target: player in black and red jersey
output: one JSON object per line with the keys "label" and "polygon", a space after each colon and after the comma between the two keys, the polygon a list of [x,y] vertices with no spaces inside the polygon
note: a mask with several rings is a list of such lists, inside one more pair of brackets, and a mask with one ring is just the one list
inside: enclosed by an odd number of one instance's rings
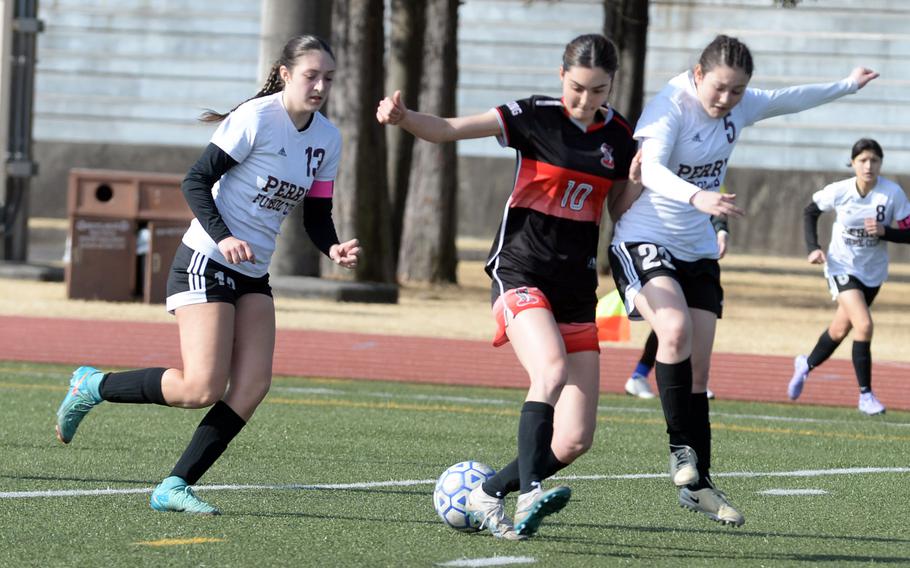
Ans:
{"label": "player in black and red jersey", "polygon": [[[494,346],[511,342],[518,359],[528,373],[531,383],[518,424],[518,457],[470,494],[467,507],[471,515],[499,538],[520,539],[535,533],[544,517],[564,508],[572,492],[565,486],[544,491],[540,483],[590,449],[594,435],[599,387],[599,350],[595,320],[597,276],[596,261],[600,218],[606,197],[610,211],[622,211],[638,192],[625,189],[630,164],[636,148],[629,123],[607,104],[617,66],[617,49],[607,38],[595,34],[579,36],[566,46],[560,71],[562,99],[538,95],[511,102],[477,115],[449,119],[408,110],[402,103],[400,91],[380,102],[377,112],[379,123],[397,125],[419,137],[435,143],[492,136],[517,152],[517,177],[485,269],[492,279],[493,310],[498,326]],[[504,513],[504,496],[519,490],[514,526]]]}

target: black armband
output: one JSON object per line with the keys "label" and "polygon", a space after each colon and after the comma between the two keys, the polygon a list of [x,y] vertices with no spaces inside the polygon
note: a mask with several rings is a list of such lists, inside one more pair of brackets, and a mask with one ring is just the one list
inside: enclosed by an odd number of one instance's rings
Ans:
{"label": "black armband", "polygon": [[804,237],[808,253],[821,249],[818,239],[817,231],[818,219],[822,212],[814,201],[805,207],[803,214],[804,220]]}
{"label": "black armband", "polygon": [[328,257],[331,246],[339,243],[332,217],[332,198],[326,198],[306,197],[303,204],[303,221],[304,227],[313,244],[324,254]]}
{"label": "black armband", "polygon": [[711,222],[714,229],[716,233],[725,232],[729,234],[729,231],[727,217],[724,215],[718,215],[714,216],[711,216]]}
{"label": "black armband", "polygon": [[888,226],[884,226],[884,235],[878,237],[881,240],[898,243],[910,243],[910,228],[905,229],[895,228]]}
{"label": "black armband", "polygon": [[231,168],[238,163],[214,143],[209,143],[203,153],[184,178],[181,188],[185,198],[193,214],[210,237],[217,243],[232,235],[217,208],[211,190],[215,183]]}

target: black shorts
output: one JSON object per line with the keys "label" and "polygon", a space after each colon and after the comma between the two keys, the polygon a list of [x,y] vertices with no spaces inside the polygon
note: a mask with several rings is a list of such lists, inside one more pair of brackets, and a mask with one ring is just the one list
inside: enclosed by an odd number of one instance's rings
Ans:
{"label": "black shorts", "polygon": [[609,248],[609,258],[612,272],[616,286],[626,306],[630,319],[639,320],[643,319],[634,306],[634,298],[648,281],[658,276],[667,276],[675,279],[682,289],[688,307],[705,310],[714,313],[718,318],[722,318],[723,302],[723,290],[720,283],[720,268],[717,259],[701,259],[689,262],[676,259],[662,246],[653,243],[623,242]]}
{"label": "black shorts", "polygon": [[861,291],[864,297],[867,306],[871,306],[881,287],[871,287],[867,286],[854,276],[845,274],[840,274],[827,277],[829,289],[832,295],[832,299],[836,300],[838,294],[847,290],[857,289]]}
{"label": "black shorts", "polygon": [[259,278],[250,277],[218,263],[201,253],[181,243],[175,255],[169,274],[167,284],[167,310],[172,313],[179,307],[193,304],[218,302],[235,304],[240,296],[251,293],[257,293],[272,296],[268,274]]}
{"label": "black shorts", "polygon": [[584,323],[595,322],[595,316],[597,303],[596,288],[596,274],[592,275],[593,286],[590,282],[558,282],[538,276],[525,274],[500,268],[492,271],[491,305],[495,304],[500,295],[511,289],[526,287],[535,287],[541,290],[549,302],[556,322],[561,323]]}

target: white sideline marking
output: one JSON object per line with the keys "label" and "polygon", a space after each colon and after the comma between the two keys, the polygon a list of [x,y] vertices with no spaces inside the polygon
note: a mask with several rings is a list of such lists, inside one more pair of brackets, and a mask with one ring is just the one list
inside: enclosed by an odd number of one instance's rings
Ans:
{"label": "white sideline marking", "polygon": [[[353,394],[378,398],[400,400],[404,399],[472,404],[494,405],[499,406],[520,404],[517,400],[444,395],[428,395],[395,393],[380,391],[352,391],[319,387],[288,387],[272,386],[271,392],[285,392],[301,394],[342,395],[349,395]],[[831,419],[817,418],[719,412],[712,411],[711,416],[740,419],[751,419],[763,421],[791,422],[796,423],[843,424],[853,422],[863,422],[863,420],[848,421]],[[652,408],[630,407],[607,405],[598,405],[598,412],[618,412],[634,414],[660,414],[662,410],[658,407]],[[910,422],[876,422],[880,425],[903,427],[910,427]]]}
{"label": "white sideline marking", "polygon": [[[201,491],[269,490],[330,490],[363,489],[387,487],[405,487],[436,484],[436,479],[423,479],[421,480],[399,480],[330,484],[308,484],[206,485],[196,485],[195,488]],[[910,473],[910,467],[867,467],[818,470],[802,470],[775,472],[730,472],[712,473],[714,477],[755,478],[762,477],[814,477],[836,475],[852,475],[890,473]],[[151,493],[154,488],[145,488],[65,490],[21,491],[0,492],[0,499],[115,495]],[[655,473],[553,476],[553,480],[628,480],[666,478],[668,473]]]}
{"label": "white sideline marking", "polygon": [[498,566],[518,564],[527,564],[536,563],[536,559],[531,557],[496,556],[488,558],[482,558],[472,559],[464,558],[436,564],[437,566],[454,567],[475,567]]}
{"label": "white sideline marking", "polygon": [[408,399],[413,400],[437,401],[497,405],[518,405],[521,401],[515,400],[493,399],[443,395],[428,395],[367,391],[348,391],[340,389],[335,389],[316,387],[273,387],[269,390],[273,392],[280,391],[302,394],[347,395],[357,395],[394,400]]}
{"label": "white sideline marking", "polygon": [[759,494],[777,496],[786,496],[809,495],[821,495],[828,494],[828,491],[821,489],[770,489],[758,492]]}
{"label": "white sideline marking", "polygon": [[[712,477],[750,478],[767,477],[813,477],[833,475],[851,475],[885,473],[910,473],[910,467],[897,467],[885,468],[867,467],[865,468],[845,468],[821,470],[800,470],[777,472],[724,472],[718,473],[712,472]],[[640,479],[663,478],[668,477],[667,472],[657,474],[625,474],[603,475],[577,475],[555,476],[551,479],[576,480],[626,479]]]}

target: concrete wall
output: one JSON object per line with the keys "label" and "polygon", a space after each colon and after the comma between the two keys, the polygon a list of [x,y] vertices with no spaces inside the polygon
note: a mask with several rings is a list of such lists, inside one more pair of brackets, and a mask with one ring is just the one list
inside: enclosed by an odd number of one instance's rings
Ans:
{"label": "concrete wall", "polygon": [[[75,166],[181,173],[194,161],[214,129],[195,120],[202,108],[229,109],[255,92],[259,34],[259,3],[251,0],[122,0],[114,7],[108,0],[53,0],[39,3],[47,31],[39,35],[35,125],[36,157],[41,169],[33,185],[33,216],[65,217],[66,173]],[[771,88],[844,76],[857,63],[881,70],[884,76],[858,95],[799,115],[769,120],[747,130],[735,153],[728,183],[750,210],[750,218],[734,223],[735,246],[747,251],[802,255],[801,210],[813,190],[851,173],[844,167],[852,141],[862,136],[875,136],[886,147],[885,175],[910,174],[910,123],[907,119],[910,67],[910,3],[903,0],[804,0],[796,10],[774,8],[771,0],[651,0],[646,89],[650,97],[673,75],[691,65],[699,50],[718,32],[740,36],[752,47],[757,63],[754,86]],[[563,45],[577,34],[601,30],[602,0],[564,0],[557,2],[514,0],[469,0],[461,6],[458,104],[461,113],[481,112],[503,102],[533,93],[559,94],[557,72]],[[514,153],[489,139],[460,143],[459,235],[492,238],[514,176]]]}

